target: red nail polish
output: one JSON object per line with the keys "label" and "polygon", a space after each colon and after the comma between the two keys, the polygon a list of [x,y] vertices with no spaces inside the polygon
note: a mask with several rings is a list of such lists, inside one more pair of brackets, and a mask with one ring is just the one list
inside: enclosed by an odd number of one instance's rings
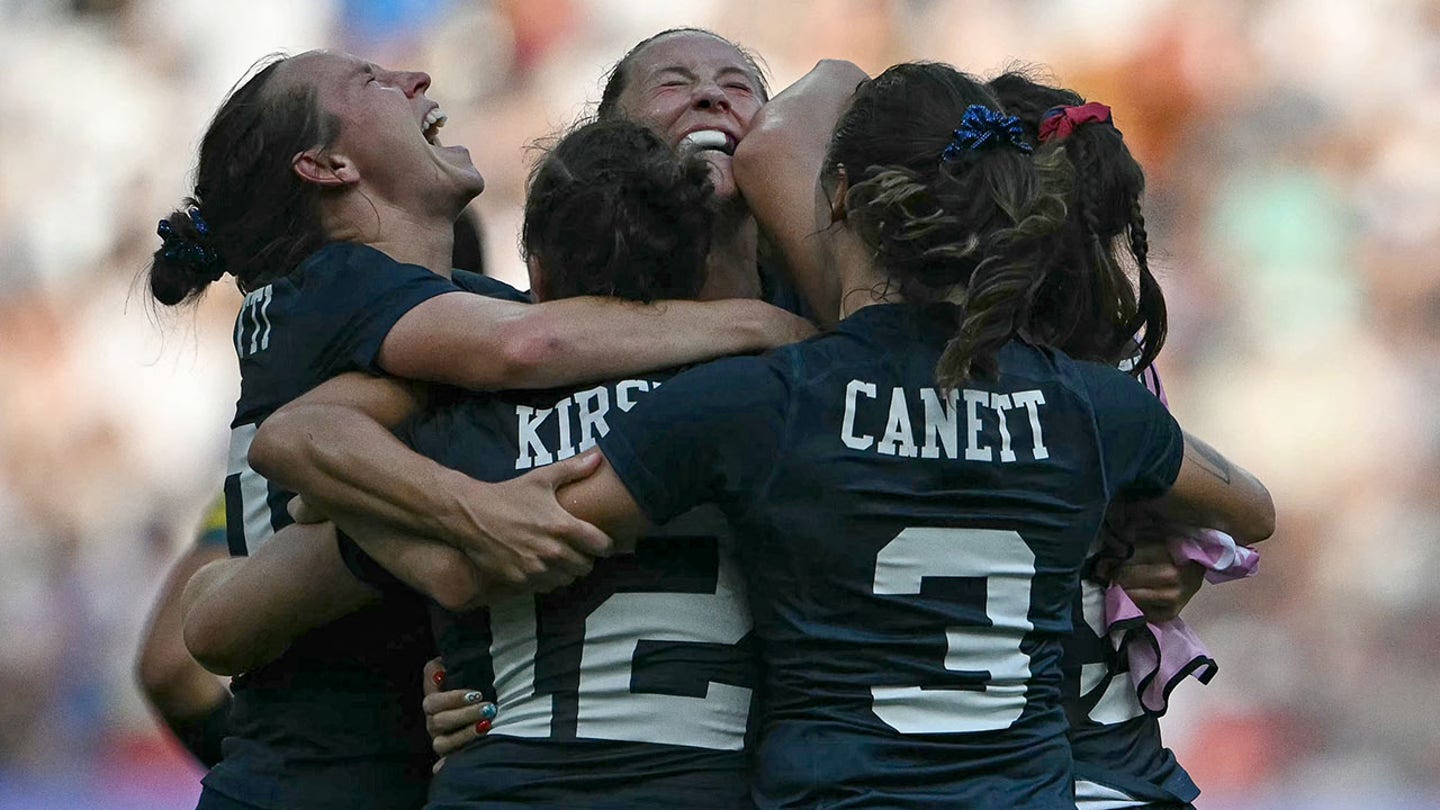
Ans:
{"label": "red nail polish", "polygon": [[475,724],[475,728],[478,734],[485,735],[491,728],[492,724],[490,720],[482,719]]}
{"label": "red nail polish", "polygon": [[440,670],[435,672],[431,678],[436,686],[442,686],[444,681],[445,675],[444,671]]}

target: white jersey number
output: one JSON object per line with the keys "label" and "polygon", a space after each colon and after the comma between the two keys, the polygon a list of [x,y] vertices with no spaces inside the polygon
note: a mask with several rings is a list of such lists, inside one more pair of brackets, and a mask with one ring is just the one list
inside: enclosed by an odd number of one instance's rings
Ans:
{"label": "white jersey number", "polygon": [[[613,593],[591,608],[558,594],[517,598],[491,607],[492,651],[499,716],[490,734],[553,739],[598,739],[741,750],[749,714],[752,688],[725,682],[732,679],[718,673],[750,655],[736,647],[753,628],[733,558],[722,551],[708,564],[714,577],[714,592],[629,590]],[[647,654],[658,646],[691,650],[681,660],[646,668]],[[537,657],[551,670],[537,673]]]}
{"label": "white jersey number", "polygon": [[1030,657],[1020,648],[1024,635],[1034,627],[1028,618],[1035,559],[1033,552],[1016,531],[988,529],[906,528],[881,550],[877,557],[873,592],[877,595],[920,595],[922,579],[942,577],[986,578],[985,614],[991,623],[987,626],[951,626],[944,629],[948,643],[942,666],[949,672],[980,673],[981,689],[928,688],[919,686],[872,686],[873,712],[886,724],[903,734],[955,733],[1000,730],[1013,724],[1024,710],[1030,670]]}

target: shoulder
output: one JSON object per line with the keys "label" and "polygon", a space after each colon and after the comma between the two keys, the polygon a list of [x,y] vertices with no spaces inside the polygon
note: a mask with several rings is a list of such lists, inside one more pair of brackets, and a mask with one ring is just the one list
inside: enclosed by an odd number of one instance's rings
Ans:
{"label": "shoulder", "polygon": [[1110,401],[1117,399],[1132,399],[1147,403],[1155,398],[1140,380],[1113,365],[1097,362],[1066,359],[1069,367],[1069,377],[1082,386],[1091,399]]}
{"label": "shoulder", "polygon": [[429,281],[434,280],[452,286],[449,281],[422,266],[400,262],[378,249],[367,245],[347,242],[331,242],[310,255],[285,279],[303,292],[339,284],[350,290],[379,283],[396,286],[411,280]]}
{"label": "shoulder", "polygon": [[[761,356],[731,357],[696,366],[652,388],[624,417],[612,425],[610,445],[627,442],[645,446],[678,442],[677,446],[689,445],[696,463],[704,446],[725,457],[762,452],[760,436],[779,441],[790,421],[795,406],[793,374],[789,371],[788,353],[779,352]],[[750,441],[735,441],[742,436]]]}
{"label": "shoulder", "polygon": [[1139,387],[1136,381],[1111,365],[1072,358],[1059,349],[1031,344],[1018,340],[1012,340],[1001,351],[1001,366],[1003,374],[1041,381],[1048,381],[1088,402],[1095,391],[1118,383]]}
{"label": "shoulder", "polygon": [[532,303],[531,297],[527,294],[504,282],[484,275],[461,269],[454,269],[452,276],[452,282],[461,290],[493,298],[521,303]]}
{"label": "shoulder", "polygon": [[388,321],[426,299],[460,289],[452,281],[421,266],[397,261],[382,251],[366,245],[339,242],[330,244],[308,257],[291,275],[276,283],[275,298],[289,299],[289,306],[303,310],[307,315],[322,316],[328,320],[339,318],[348,322],[364,322],[373,318]]}
{"label": "shoulder", "polygon": [[290,278],[298,280],[314,276],[340,272],[351,267],[375,267],[387,264],[398,264],[385,253],[369,246],[347,242],[330,242],[308,256],[292,271]]}
{"label": "shoulder", "polygon": [[428,388],[428,406],[404,426],[398,434],[417,452],[435,459],[441,459],[453,445],[464,443],[473,433],[484,432],[483,426],[487,424],[486,418],[500,406],[500,400],[493,394],[473,392],[450,386],[433,385]]}
{"label": "shoulder", "polygon": [[743,408],[759,400],[785,396],[792,387],[800,357],[795,347],[784,347],[765,354],[728,357],[689,368],[663,384],[661,391],[684,392],[693,396],[715,396],[713,405],[721,409]]}
{"label": "shoulder", "polygon": [[621,404],[624,414],[612,426],[614,432],[638,436],[653,434],[729,437],[756,425],[783,422],[790,410],[793,375],[788,372],[788,361],[779,353],[765,355],[729,357],[692,367],[667,380],[653,382],[644,397],[628,397],[635,402],[633,409]]}

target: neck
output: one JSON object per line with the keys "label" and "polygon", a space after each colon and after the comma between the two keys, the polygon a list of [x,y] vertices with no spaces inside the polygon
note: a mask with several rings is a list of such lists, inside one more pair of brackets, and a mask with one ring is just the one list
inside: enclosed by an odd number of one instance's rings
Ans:
{"label": "neck", "polygon": [[739,299],[757,299],[762,293],[756,261],[757,227],[754,218],[743,210],[738,212],[722,212],[717,219],[706,264],[706,280],[698,296],[702,300]]}
{"label": "neck", "polygon": [[842,320],[862,308],[881,303],[896,303],[904,300],[897,290],[892,289],[887,292],[888,275],[874,261],[874,252],[848,227],[838,227],[828,243],[829,259],[840,280],[841,290],[839,319]]}
{"label": "neck", "polygon": [[397,262],[418,265],[446,278],[451,277],[454,240],[454,216],[438,212],[418,214],[373,197],[369,198],[354,193],[339,201],[329,210],[322,210],[322,221],[331,240],[352,242],[367,245],[385,253]]}

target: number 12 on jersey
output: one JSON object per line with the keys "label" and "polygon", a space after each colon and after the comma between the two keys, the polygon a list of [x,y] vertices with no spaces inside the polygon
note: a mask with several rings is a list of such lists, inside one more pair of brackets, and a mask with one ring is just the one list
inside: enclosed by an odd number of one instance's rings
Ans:
{"label": "number 12 on jersey", "polygon": [[587,581],[561,592],[511,600],[491,607],[492,657],[500,716],[491,735],[561,739],[599,739],[729,750],[742,749],[751,704],[752,654],[743,643],[753,629],[738,569],[715,538],[644,538],[630,560],[623,555],[600,562]]}

